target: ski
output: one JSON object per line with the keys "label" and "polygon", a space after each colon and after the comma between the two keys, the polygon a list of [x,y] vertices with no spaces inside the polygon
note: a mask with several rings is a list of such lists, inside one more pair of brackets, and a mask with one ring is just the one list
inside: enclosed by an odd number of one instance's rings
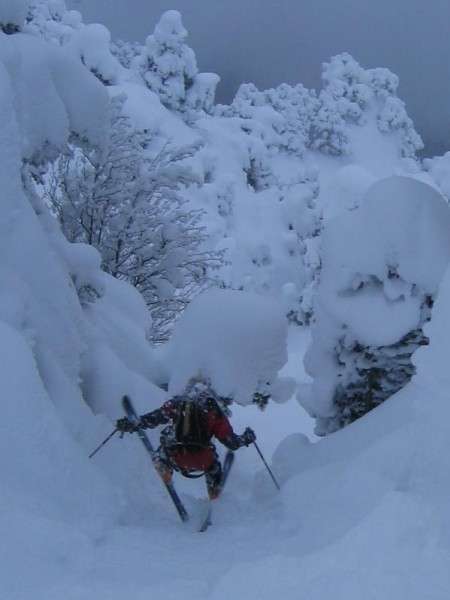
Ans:
{"label": "ski", "polygon": [[[224,463],[222,469],[222,476],[219,491],[219,497],[222,492],[226,483],[229,474],[234,460],[234,452],[228,450],[225,457]],[[201,532],[205,532],[212,523],[212,505],[214,501],[209,500],[207,512],[198,531]]]}
{"label": "ski", "polygon": [[[182,521],[186,523],[189,519],[189,516],[175,489],[172,481],[167,482],[160,476],[173,503]],[[150,455],[153,464],[156,470],[159,474],[155,457],[155,451],[148,437],[144,431],[140,429],[137,430],[138,435],[144,446]],[[127,417],[134,423],[138,422],[139,418],[129,397],[125,395],[122,399],[122,404]]]}

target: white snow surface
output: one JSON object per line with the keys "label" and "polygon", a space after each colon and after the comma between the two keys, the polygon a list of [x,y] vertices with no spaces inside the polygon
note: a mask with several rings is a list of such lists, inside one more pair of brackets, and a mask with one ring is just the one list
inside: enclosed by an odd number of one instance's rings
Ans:
{"label": "white snow surface", "polygon": [[272,301],[250,293],[231,290],[210,290],[198,296],[191,302],[178,321],[168,347],[171,372],[169,383],[169,394],[181,394],[190,378],[200,374],[209,379],[214,388],[219,395],[232,398],[239,404],[250,404],[255,391],[266,391],[268,383],[274,401],[287,401],[296,387],[292,378],[281,378],[276,376],[287,360],[287,337],[288,323],[280,307]]}
{"label": "white snow surface", "polygon": [[[407,387],[356,423],[320,441],[313,439],[310,422],[294,399],[259,413],[254,406],[235,406],[232,421],[238,433],[247,425],[254,427],[260,447],[282,488],[278,492],[254,447],[240,450],[222,498],[214,504],[213,526],[202,535],[195,528],[205,495],[203,480],[174,479],[193,520],[182,526],[137,436],[113,437],[91,460],[87,456],[113,431],[115,419],[121,416],[120,397],[128,392],[141,413],[160,405],[167,396],[157,385],[169,380],[175,391],[192,370],[205,369],[224,393],[233,392],[246,403],[251,385],[263,378],[296,377],[298,398],[308,397],[310,381],[300,361],[310,337],[307,329],[288,329],[276,303],[242,292],[210,292],[198,297],[177,328],[172,349],[158,351],[147,344],[148,315],[141,297],[132,288],[101,273],[96,251],[67,243],[39,201],[24,194],[20,169],[22,160],[42,151],[49,142],[60,148],[73,132],[101,144],[107,120],[107,94],[100,82],[71,54],[27,35],[0,36],[0,201],[0,384],[2,392],[0,427],[0,598],[7,600],[148,600],[224,600],[236,596],[251,600],[362,600],[448,600],[450,593],[450,445],[449,424],[450,271],[444,269],[448,218],[440,201],[429,190],[406,181],[375,184],[387,195],[376,199],[391,218],[388,237],[375,241],[375,199],[363,198],[367,184],[393,168],[370,151],[358,168],[340,174],[357,196],[343,231],[356,237],[354,221],[360,219],[362,243],[371,238],[375,249],[367,245],[372,274],[384,272],[385,258],[394,252],[406,283],[412,270],[426,289],[440,290],[426,331],[431,343],[413,356],[418,373]],[[214,164],[214,154],[226,149],[219,162],[228,166],[221,181],[245,190],[239,153],[249,157],[243,135],[237,139],[230,128],[227,139],[202,155],[203,164]],[[383,290],[391,303],[411,302],[410,320],[415,306],[403,286]],[[82,305],[77,292],[87,284],[101,296],[95,302]],[[328,277],[336,299],[341,281],[349,282],[350,271],[344,263],[340,278]],[[329,184],[345,164],[332,168],[322,159],[322,178]],[[413,186],[407,200],[402,193],[398,206],[388,195],[391,183],[397,191]],[[26,2],[1,2],[19,18]],[[262,239],[255,231],[274,211],[257,221],[247,237]],[[206,133],[212,136],[226,128],[217,122]],[[229,378],[223,379],[218,361],[224,361]],[[213,331],[222,338],[223,349],[212,338]],[[342,237],[335,240],[346,257]],[[255,243],[260,257],[269,253]],[[238,239],[246,240],[243,222]],[[248,212],[253,219],[258,212],[254,205]],[[196,331],[205,320],[209,330]],[[379,303],[380,319],[387,307]],[[385,318],[393,326],[398,316]],[[156,445],[157,431],[149,433]],[[263,190],[264,205],[271,202]]]}

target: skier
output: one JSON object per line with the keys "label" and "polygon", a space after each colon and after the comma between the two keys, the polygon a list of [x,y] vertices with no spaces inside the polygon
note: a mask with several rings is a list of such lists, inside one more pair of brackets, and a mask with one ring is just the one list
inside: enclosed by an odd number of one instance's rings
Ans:
{"label": "skier", "polygon": [[242,435],[235,434],[229,421],[223,410],[218,405],[217,398],[208,381],[202,378],[197,377],[190,380],[183,395],[174,397],[166,401],[160,408],[141,416],[138,423],[134,424],[126,417],[119,419],[115,427],[122,432],[134,432],[140,429],[152,428],[170,423],[161,432],[160,445],[156,452],[157,468],[164,481],[170,481],[174,470],[187,477],[197,477],[204,473],[210,500],[215,500],[219,496],[222,473],[222,467],[215,446],[211,441],[214,436],[230,450],[236,450],[243,446],[248,446],[257,440],[255,434],[250,428],[246,428]]}

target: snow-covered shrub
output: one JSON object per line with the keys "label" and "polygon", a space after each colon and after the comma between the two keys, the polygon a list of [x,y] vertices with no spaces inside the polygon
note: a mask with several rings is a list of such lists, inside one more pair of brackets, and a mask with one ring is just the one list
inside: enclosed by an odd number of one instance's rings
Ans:
{"label": "snow-covered shrub", "polygon": [[209,114],[212,110],[214,105],[215,99],[216,88],[220,80],[219,76],[213,73],[197,73],[194,78],[192,84],[188,90],[186,96],[186,107],[189,111],[190,115],[194,110],[194,113],[203,111]]}
{"label": "snow-covered shrub", "polygon": [[30,0],[30,8],[27,17],[24,31],[43,38],[55,44],[64,45],[70,42],[75,32],[83,27],[81,14],[75,10],[67,10],[66,4],[64,0]]}
{"label": "snow-covered shrub", "polygon": [[450,211],[445,201],[437,191],[422,182],[407,177],[392,177],[379,181],[370,188],[361,206],[330,221],[325,228],[322,240],[322,254],[323,264],[315,302],[315,324],[313,328],[313,341],[305,360],[307,370],[314,377],[313,402],[306,408],[317,418],[317,432],[323,435],[346,425],[376,406],[405,385],[414,373],[411,356],[417,347],[428,342],[421,329],[430,317],[430,311],[443,273],[450,259]]}
{"label": "snow-covered shrub", "polygon": [[124,68],[130,69],[132,61],[142,52],[142,45],[137,42],[128,42],[120,39],[118,40],[112,41],[110,46],[111,52]]}
{"label": "snow-covered shrub", "polygon": [[220,254],[201,249],[206,235],[201,224],[202,212],[189,207],[181,195],[181,189],[196,181],[192,169],[183,163],[199,149],[195,145],[175,148],[168,143],[155,154],[149,151],[151,137],[148,132],[135,130],[129,117],[123,112],[124,95],[112,99],[111,132],[107,154],[74,148],[71,154],[64,155],[56,163],[47,179],[46,194],[66,236],[72,242],[84,242],[94,246],[101,252],[103,269],[115,277],[131,283],[142,293],[152,314],[154,323],[153,338],[161,339],[166,336],[173,321],[192,296],[205,285],[208,269],[220,265]]}
{"label": "snow-covered shrub", "polygon": [[306,148],[309,144],[310,132],[312,117],[317,107],[317,97],[313,90],[308,90],[300,84],[293,87],[287,84],[282,84],[276,88],[260,91],[252,84],[242,84],[230,106],[216,106],[216,114],[231,117],[239,117],[244,119],[242,127],[249,133],[259,136],[266,146],[284,150],[300,157],[304,156]]}
{"label": "snow-covered shrub", "polygon": [[214,112],[217,116],[242,118],[242,129],[254,136],[258,136],[268,149],[280,149],[303,158],[308,148],[333,156],[347,156],[353,153],[352,126],[362,127],[373,122],[380,134],[391,134],[399,157],[415,157],[416,151],[422,147],[422,142],[406,112],[404,103],[397,97],[398,78],[386,68],[364,69],[347,53],[342,53],[323,65],[323,88],[317,96],[315,90],[308,90],[299,84],[295,86],[282,84],[276,88],[260,91],[252,84],[242,84],[230,106],[217,105]]}
{"label": "snow-covered shrub", "polygon": [[30,8],[31,0],[0,0],[0,28],[4,33],[11,34],[17,32],[22,28]]}
{"label": "snow-covered shrub", "polygon": [[187,32],[182,24],[180,12],[173,10],[169,10],[163,14],[152,35],[148,36],[140,53],[131,63],[131,68],[140,75],[147,86],[158,95],[162,103],[168,108],[180,111],[191,109],[198,111],[204,110],[209,111],[214,103],[215,89],[220,79],[216,74],[199,73],[194,52],[185,42],[187,37]]}
{"label": "snow-covered shrub", "polygon": [[[229,262],[229,266],[218,274],[223,276],[223,286],[255,293],[277,300],[283,308],[289,320],[298,324],[308,323],[312,315],[311,298],[307,295],[312,292],[320,263],[317,259],[317,247],[312,242],[320,232],[320,217],[308,184],[302,183],[281,191],[276,196],[272,188],[259,193],[258,199],[247,198],[248,206],[235,208],[233,218],[239,219],[239,215],[245,215],[248,220],[233,228],[221,247],[227,251],[225,255]],[[249,230],[248,224],[252,219],[256,226],[254,230]]]}
{"label": "snow-covered shrub", "polygon": [[[243,290],[278,299],[291,320],[298,323],[308,322],[311,316],[311,297],[318,268],[317,247],[313,240],[318,237],[321,227],[321,209],[317,205],[319,190],[319,170],[313,163],[306,166],[294,153],[274,144],[273,129],[268,126],[273,116],[279,114],[270,106],[254,106],[243,101],[242,112],[245,116],[247,105],[254,118],[226,115],[227,107],[218,107],[222,115],[209,116],[197,121],[206,141],[205,148],[200,152],[205,178],[199,194],[207,210],[216,247],[224,250],[228,264],[217,272],[218,283],[223,287]],[[242,98],[258,93],[254,85],[241,88]],[[307,287],[307,296],[303,295]]]}
{"label": "snow-covered shrub", "polygon": [[129,78],[129,73],[112,54],[110,46],[111,42],[111,35],[107,28],[98,24],[92,24],[83,27],[73,35],[69,45],[71,50],[79,57],[81,61],[100,81],[106,85],[115,85]]}
{"label": "snow-covered shrub", "polygon": [[265,92],[265,96],[268,100],[270,104],[283,118],[282,123],[277,127],[281,138],[281,145],[287,152],[292,153],[300,157],[304,155],[306,148],[309,144],[311,134],[312,116],[315,112],[318,102],[315,91],[306,89],[303,85],[299,84],[292,86],[286,84],[282,84],[274,89],[270,89]]}
{"label": "snow-covered shrub", "polygon": [[[404,102],[399,99],[396,95],[396,85],[393,92],[387,93],[385,87],[379,87],[379,80],[384,81],[384,77],[386,69],[371,69],[372,80],[371,85],[375,92],[377,98],[381,105],[377,114],[377,123],[378,127],[381,132],[392,132],[398,135],[402,158],[414,158],[417,151],[423,149],[423,143],[419,134],[415,131],[413,123],[407,114]],[[388,71],[388,75],[398,80],[393,74]]]}
{"label": "snow-covered shrub", "polygon": [[322,90],[319,96],[319,101],[316,106],[312,119],[310,133],[310,144],[311,148],[332,156],[351,155],[350,136],[345,121],[329,94],[326,91]]}
{"label": "snow-covered shrub", "polygon": [[423,168],[428,173],[432,180],[439,188],[442,193],[450,203],[450,152],[446,152],[443,156],[439,156],[432,158],[423,159]]}
{"label": "snow-covered shrub", "polygon": [[[345,141],[345,131],[342,131],[343,123],[349,124],[353,123],[362,126],[374,118],[380,132],[393,134],[397,140],[399,156],[408,158],[415,157],[415,153],[423,147],[422,142],[406,112],[404,103],[397,97],[398,77],[385,68],[363,69],[348,52],[332,57],[329,63],[323,64],[323,77],[324,87],[319,97],[320,106],[317,114],[313,137],[313,147],[321,149],[330,154],[348,154],[350,150]],[[321,145],[321,138],[328,139],[332,131],[334,136],[344,140],[337,143]],[[336,113],[344,120],[340,121]]]}
{"label": "snow-covered shrub", "polygon": [[324,91],[333,99],[340,114],[346,120],[361,123],[365,110],[369,107],[373,94],[371,93],[369,81],[367,73],[347,52],[339,55],[332,57],[329,63],[324,63],[323,68],[322,77],[324,85]]}
{"label": "snow-covered shrub", "polygon": [[[307,183],[290,186],[283,194],[280,200],[280,208],[284,226],[286,226],[281,242],[283,249],[287,252],[284,258],[286,270],[284,274],[287,283],[278,283],[288,319],[298,324],[309,324],[313,315],[312,298],[314,294],[319,274],[320,266],[319,248],[317,242],[321,234],[322,222],[320,212],[316,205],[315,197]],[[279,268],[283,274],[283,266],[280,264]],[[275,275],[274,280],[278,280]]]}

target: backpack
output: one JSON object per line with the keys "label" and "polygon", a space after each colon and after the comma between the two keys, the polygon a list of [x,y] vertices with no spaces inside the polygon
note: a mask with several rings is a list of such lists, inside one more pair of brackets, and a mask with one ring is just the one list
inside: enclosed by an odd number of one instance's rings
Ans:
{"label": "backpack", "polygon": [[174,434],[177,443],[185,445],[208,446],[210,440],[207,431],[205,418],[206,416],[206,410],[197,402],[188,400],[184,400],[180,402],[177,412],[177,417],[174,426]]}

